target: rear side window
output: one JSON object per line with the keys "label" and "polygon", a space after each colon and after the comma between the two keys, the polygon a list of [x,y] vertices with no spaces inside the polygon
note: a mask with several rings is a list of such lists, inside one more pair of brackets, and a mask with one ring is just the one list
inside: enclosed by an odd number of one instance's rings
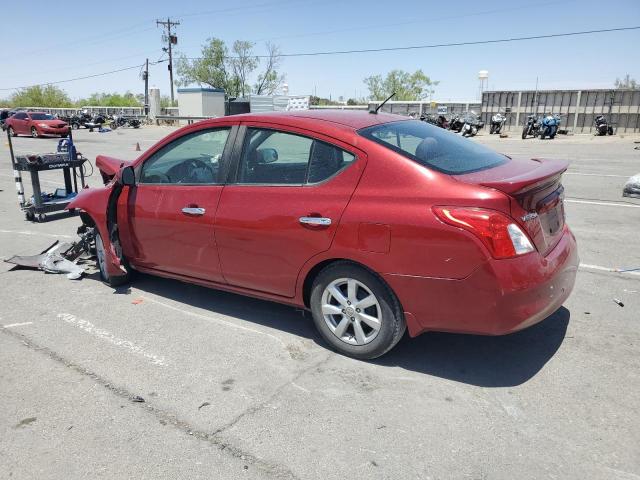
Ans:
{"label": "rear side window", "polygon": [[253,128],[248,128],[245,138],[244,145],[239,167],[237,182],[241,184],[286,185],[301,185],[309,183],[319,183],[333,176],[355,160],[355,156],[331,144],[300,135],[267,129]]}
{"label": "rear side window", "polygon": [[377,125],[360,130],[359,134],[411,159],[429,168],[451,175],[464,174],[491,168],[508,162],[507,157],[461,136],[421,121],[402,121]]}

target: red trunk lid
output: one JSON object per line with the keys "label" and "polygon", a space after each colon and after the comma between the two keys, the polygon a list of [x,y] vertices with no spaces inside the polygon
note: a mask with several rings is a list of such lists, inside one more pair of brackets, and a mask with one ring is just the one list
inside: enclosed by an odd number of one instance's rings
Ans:
{"label": "red trunk lid", "polygon": [[497,167],[467,174],[454,176],[457,180],[498,190],[508,195],[511,201],[511,215],[528,233],[539,252],[544,255],[550,251],[558,242],[561,238],[565,220],[563,200],[564,196],[564,190],[560,178],[568,166],[568,161],[540,159],[513,159]]}

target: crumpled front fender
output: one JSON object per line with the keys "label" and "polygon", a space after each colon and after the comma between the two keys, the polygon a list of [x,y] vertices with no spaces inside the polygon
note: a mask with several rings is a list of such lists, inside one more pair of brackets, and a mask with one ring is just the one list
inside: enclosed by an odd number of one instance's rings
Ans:
{"label": "crumpled front fender", "polygon": [[114,183],[104,187],[94,188],[85,188],[68,204],[67,209],[79,209],[87,213],[93,221],[101,236],[107,254],[106,265],[107,273],[111,276],[120,276],[126,273],[114,245],[111,240],[107,218],[107,213],[110,201],[112,195],[117,196],[119,195],[121,188],[115,188]]}

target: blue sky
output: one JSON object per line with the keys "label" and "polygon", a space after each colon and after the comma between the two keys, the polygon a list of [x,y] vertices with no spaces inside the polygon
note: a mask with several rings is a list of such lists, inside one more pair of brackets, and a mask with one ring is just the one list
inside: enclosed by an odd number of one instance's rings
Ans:
{"label": "blue sky", "polygon": [[[147,56],[152,61],[161,58],[161,29],[155,26],[155,19],[170,16],[180,21],[178,51],[197,57],[204,39],[214,36],[231,43],[237,39],[256,41],[255,53],[264,53],[264,42],[271,39],[285,53],[387,47],[482,40],[640,25],[640,0],[553,0],[497,2],[457,1],[411,1],[377,2],[369,0],[257,0],[239,2],[181,1],[156,0],[152,2],[112,0],[102,3],[65,1],[53,8],[50,1],[10,2],[3,6],[3,41],[0,47],[0,89],[99,73],[142,63]],[[393,69],[422,70],[433,79],[441,81],[434,98],[444,100],[472,100],[478,97],[477,71],[489,70],[489,89],[532,89],[539,77],[539,88],[609,88],[616,78],[628,73],[640,81],[640,30],[521,42],[393,52],[290,58],[284,59],[282,66],[291,93],[338,97],[367,96],[363,77]],[[95,78],[60,84],[72,98],[84,97],[95,91],[143,92],[143,83],[136,69]],[[168,95],[168,75],[165,63],[150,68],[150,83]],[[12,91],[0,90],[0,98],[7,97]]]}

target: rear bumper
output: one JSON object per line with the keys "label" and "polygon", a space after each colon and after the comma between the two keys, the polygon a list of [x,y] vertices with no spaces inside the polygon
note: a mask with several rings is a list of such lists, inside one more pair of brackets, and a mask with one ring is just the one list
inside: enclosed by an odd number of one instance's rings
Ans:
{"label": "rear bumper", "polygon": [[494,335],[508,334],[528,327],[544,319],[560,308],[572,291],[578,266],[577,244],[572,233],[567,227],[555,248],[544,257],[536,252],[513,259],[501,260],[489,260],[467,277],[459,280],[388,274],[383,276],[397,294],[405,311],[410,335],[414,336],[429,330]]}

